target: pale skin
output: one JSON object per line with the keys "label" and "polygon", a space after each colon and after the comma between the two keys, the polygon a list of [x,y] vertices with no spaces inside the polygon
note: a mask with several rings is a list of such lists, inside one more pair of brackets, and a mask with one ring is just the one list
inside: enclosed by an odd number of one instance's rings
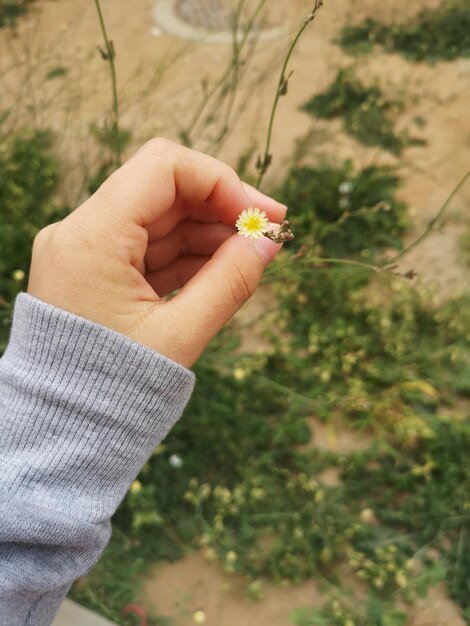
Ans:
{"label": "pale skin", "polygon": [[[109,178],[94,195],[62,221],[47,227],[38,234],[34,243],[28,292],[43,301],[115,330],[186,367],[192,366],[210,341],[255,291],[265,268],[277,254],[281,246],[265,238],[255,241],[237,235],[234,225],[241,210],[254,206],[264,210],[272,224],[278,224],[285,218],[286,207],[242,182],[231,168],[221,161],[162,139],[156,139],[147,143],[126,163]],[[178,289],[177,295],[168,301],[162,298]]]}

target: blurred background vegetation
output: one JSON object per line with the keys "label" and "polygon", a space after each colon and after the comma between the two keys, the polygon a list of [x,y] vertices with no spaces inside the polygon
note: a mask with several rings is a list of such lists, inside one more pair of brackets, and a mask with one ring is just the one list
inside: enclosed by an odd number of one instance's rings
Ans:
{"label": "blurred background vegetation", "polygon": [[[378,77],[361,74],[361,58],[398,53],[427,73],[434,64],[461,63],[470,56],[470,5],[457,0],[422,7],[411,20],[382,23],[372,14],[359,20],[351,13],[332,43],[345,52],[340,65],[331,68],[330,79],[301,97],[297,109],[306,112],[304,132],[292,139],[282,173],[266,179],[266,189],[288,205],[296,239],[267,270],[263,286],[264,304],[250,319],[236,320],[217,338],[195,368],[198,385],[184,417],[150,459],[115,516],[113,540],[96,569],[75,585],[71,597],[122,625],[136,623],[121,610],[137,600],[151,607],[140,589],[155,562],[182,559],[188,550],[198,550],[230,577],[241,577],[247,597],[261,603],[270,584],[291,585],[314,578],[326,596],[322,605],[297,606],[288,619],[296,626],[398,626],[409,624],[417,600],[443,581],[465,624],[470,622],[470,421],[469,294],[464,290],[445,295],[414,277],[414,268],[401,263],[421,234],[402,192],[404,172],[417,150],[426,150],[433,119],[415,115],[397,126],[409,103],[407,89],[396,95]],[[53,121],[46,125],[30,101],[22,117],[14,116],[24,103],[0,98],[0,352],[5,349],[15,295],[26,288],[32,241],[40,228],[65,216],[76,203],[71,202],[60,148],[63,137]],[[210,80],[203,78],[200,103],[195,100],[179,130],[180,140],[218,154],[234,132],[253,86],[245,69],[256,52],[247,34],[270,3],[260,2],[246,18],[242,2],[235,11],[233,44],[226,68]],[[93,158],[82,160],[76,199],[93,192],[116,165],[116,129],[122,149],[129,151],[141,138],[110,114],[88,125],[86,141]],[[1,0],[0,36],[22,38],[21,27],[42,2]],[[238,144],[238,170],[247,180],[256,180],[256,155],[264,149],[261,138],[245,135]],[[42,81],[65,81],[60,91],[73,90],[69,70],[54,58]],[[349,137],[354,155],[364,147],[389,156],[361,161],[346,154],[340,137]],[[468,226],[459,221],[459,263],[468,271]],[[364,444],[358,449],[341,449],[336,442],[345,434],[353,439],[358,432]],[[151,624],[179,624],[193,616],[159,615],[157,610]],[[278,71],[280,56],[255,75],[260,85]],[[424,233],[430,236],[445,226],[443,213],[425,223]],[[329,445],[316,441],[319,425],[325,426]],[[297,76],[284,76],[286,99]],[[338,154],[317,150],[322,140]],[[330,7],[328,1],[317,19],[326,19]],[[315,37],[316,21],[303,37]],[[457,174],[447,185],[447,196],[458,179]],[[7,92],[6,67],[0,86]],[[279,125],[289,127],[289,118],[285,113]],[[148,87],[158,89],[160,77]]]}

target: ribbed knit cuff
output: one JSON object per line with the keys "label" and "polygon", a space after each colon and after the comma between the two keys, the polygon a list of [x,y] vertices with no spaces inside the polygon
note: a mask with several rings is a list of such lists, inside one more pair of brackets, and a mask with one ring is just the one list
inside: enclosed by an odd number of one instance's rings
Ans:
{"label": "ribbed knit cuff", "polygon": [[60,507],[91,522],[109,518],[142,466],[182,413],[194,387],[194,375],[185,368],[116,332],[42,302],[26,294],[20,294],[16,302],[10,343],[0,365],[0,432],[0,481],[2,489],[46,507]]}

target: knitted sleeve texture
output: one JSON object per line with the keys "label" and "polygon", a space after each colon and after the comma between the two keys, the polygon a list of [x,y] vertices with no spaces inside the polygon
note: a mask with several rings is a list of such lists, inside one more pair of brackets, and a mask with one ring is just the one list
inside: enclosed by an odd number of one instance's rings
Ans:
{"label": "knitted sleeve texture", "polygon": [[114,331],[44,303],[26,294],[17,297],[9,346],[0,362],[0,624],[11,626],[49,626],[72,582],[93,567],[110,538],[110,519],[140,469],[183,412],[194,385],[194,375],[183,367]]}

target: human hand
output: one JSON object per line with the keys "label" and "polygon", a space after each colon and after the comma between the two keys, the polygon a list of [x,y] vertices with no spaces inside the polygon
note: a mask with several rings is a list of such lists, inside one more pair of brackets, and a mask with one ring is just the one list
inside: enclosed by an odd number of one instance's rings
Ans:
{"label": "human hand", "polygon": [[[256,241],[235,235],[234,224],[241,210],[254,205],[265,211],[272,223],[279,223],[284,219],[287,208],[242,182],[229,166],[215,159],[164,140],[151,141],[110,177],[91,198],[63,220],[40,231],[35,239],[28,292],[41,300],[115,330],[187,367],[195,362],[209,342],[255,291],[266,265],[275,257],[281,246],[264,237]],[[177,289],[181,289],[173,299],[162,299]]]}

